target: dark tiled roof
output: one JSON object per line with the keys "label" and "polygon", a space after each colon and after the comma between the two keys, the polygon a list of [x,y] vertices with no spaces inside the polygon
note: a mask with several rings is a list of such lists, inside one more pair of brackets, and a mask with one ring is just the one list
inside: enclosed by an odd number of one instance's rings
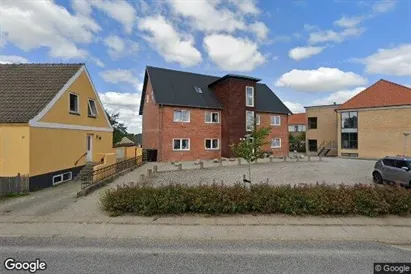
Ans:
{"label": "dark tiled roof", "polygon": [[26,123],[40,112],[77,71],[81,68],[83,64],[0,64],[0,123]]}
{"label": "dark tiled roof", "polygon": [[340,106],[337,110],[351,109],[366,108],[381,107],[396,106],[407,105],[411,105],[411,88],[406,87],[386,80],[381,79],[369,87],[350,99]]}
{"label": "dark tiled roof", "polygon": [[[221,109],[222,106],[215,95],[213,90],[207,86],[211,84],[221,78],[221,77],[172,70],[147,66],[139,115],[143,114],[145,86],[147,82],[147,77],[149,77],[153,88],[155,99],[157,104],[202,108]],[[256,83],[256,110],[261,112],[292,113],[271,90],[267,85]],[[202,89],[202,93],[195,92],[194,87],[196,86]],[[251,78],[257,80],[257,78]]]}

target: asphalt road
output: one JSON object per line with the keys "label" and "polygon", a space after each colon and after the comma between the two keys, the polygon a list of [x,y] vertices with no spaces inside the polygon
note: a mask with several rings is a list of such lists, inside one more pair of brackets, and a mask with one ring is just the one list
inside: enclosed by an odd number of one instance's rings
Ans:
{"label": "asphalt road", "polygon": [[0,273],[9,273],[4,266],[4,261],[10,257],[20,261],[31,261],[37,258],[47,263],[47,270],[36,273],[189,273],[373,273],[373,262],[411,262],[411,247],[393,247],[389,245],[373,243],[343,242],[290,242],[222,241],[158,241],[119,239],[44,238],[20,238],[0,238],[0,256],[1,262]]}

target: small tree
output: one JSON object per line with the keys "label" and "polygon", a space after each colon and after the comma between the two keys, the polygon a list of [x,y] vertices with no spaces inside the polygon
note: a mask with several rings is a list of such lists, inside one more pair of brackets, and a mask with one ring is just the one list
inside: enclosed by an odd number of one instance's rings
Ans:
{"label": "small tree", "polygon": [[121,141],[122,138],[127,136],[127,128],[123,123],[119,122],[119,118],[120,114],[118,112],[116,113],[110,113],[107,111],[106,110],[107,115],[112,127],[113,127],[113,144],[117,144],[116,143]]}
{"label": "small tree", "polygon": [[270,132],[270,128],[265,128],[257,129],[254,125],[254,129],[251,134],[250,134],[244,138],[241,138],[239,143],[230,145],[234,154],[238,157],[240,157],[246,160],[248,164],[249,179],[251,183],[251,163],[255,161],[259,158],[263,158],[264,152],[262,149],[263,145],[267,144],[266,139]]}

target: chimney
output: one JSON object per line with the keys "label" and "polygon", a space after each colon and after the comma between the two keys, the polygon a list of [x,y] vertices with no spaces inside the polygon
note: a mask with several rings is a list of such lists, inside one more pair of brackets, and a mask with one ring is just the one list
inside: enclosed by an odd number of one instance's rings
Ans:
{"label": "chimney", "polygon": [[335,105],[336,105],[336,102],[332,103]]}

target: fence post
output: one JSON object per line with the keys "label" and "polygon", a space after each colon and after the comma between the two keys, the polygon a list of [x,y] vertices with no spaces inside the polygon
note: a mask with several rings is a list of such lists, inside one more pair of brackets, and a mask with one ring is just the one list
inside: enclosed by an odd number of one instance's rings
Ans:
{"label": "fence post", "polygon": [[283,158],[285,163],[287,160],[287,156],[283,156],[285,157]]}
{"label": "fence post", "polygon": [[238,159],[238,165],[241,165],[241,159],[242,158]]}
{"label": "fence post", "polygon": [[140,182],[143,182],[145,178],[144,174],[140,174]]}
{"label": "fence post", "polygon": [[319,156],[319,161],[322,161],[322,156]]}
{"label": "fence post", "polygon": [[222,166],[223,166],[223,162],[221,157],[219,160],[219,165]]}
{"label": "fence post", "polygon": [[159,166],[155,165],[153,167],[153,173],[157,173],[158,171],[158,167]]}
{"label": "fence post", "polygon": [[273,161],[273,157],[268,158],[270,159],[270,163],[274,162]]}
{"label": "fence post", "polygon": [[297,156],[297,162],[299,162],[299,156]]}
{"label": "fence post", "polygon": [[178,166],[178,170],[182,170],[182,163],[179,163]]}
{"label": "fence post", "polygon": [[17,183],[15,188],[16,192],[20,192],[18,193],[22,192],[22,180],[21,175],[19,172],[17,175]]}
{"label": "fence post", "polygon": [[308,156],[308,161],[312,160],[311,159],[311,156],[309,154]]}
{"label": "fence post", "polygon": [[204,165],[203,161],[200,161],[200,169],[204,169]]}
{"label": "fence post", "polygon": [[147,172],[147,176],[150,177],[152,176],[152,169],[148,169]]}

